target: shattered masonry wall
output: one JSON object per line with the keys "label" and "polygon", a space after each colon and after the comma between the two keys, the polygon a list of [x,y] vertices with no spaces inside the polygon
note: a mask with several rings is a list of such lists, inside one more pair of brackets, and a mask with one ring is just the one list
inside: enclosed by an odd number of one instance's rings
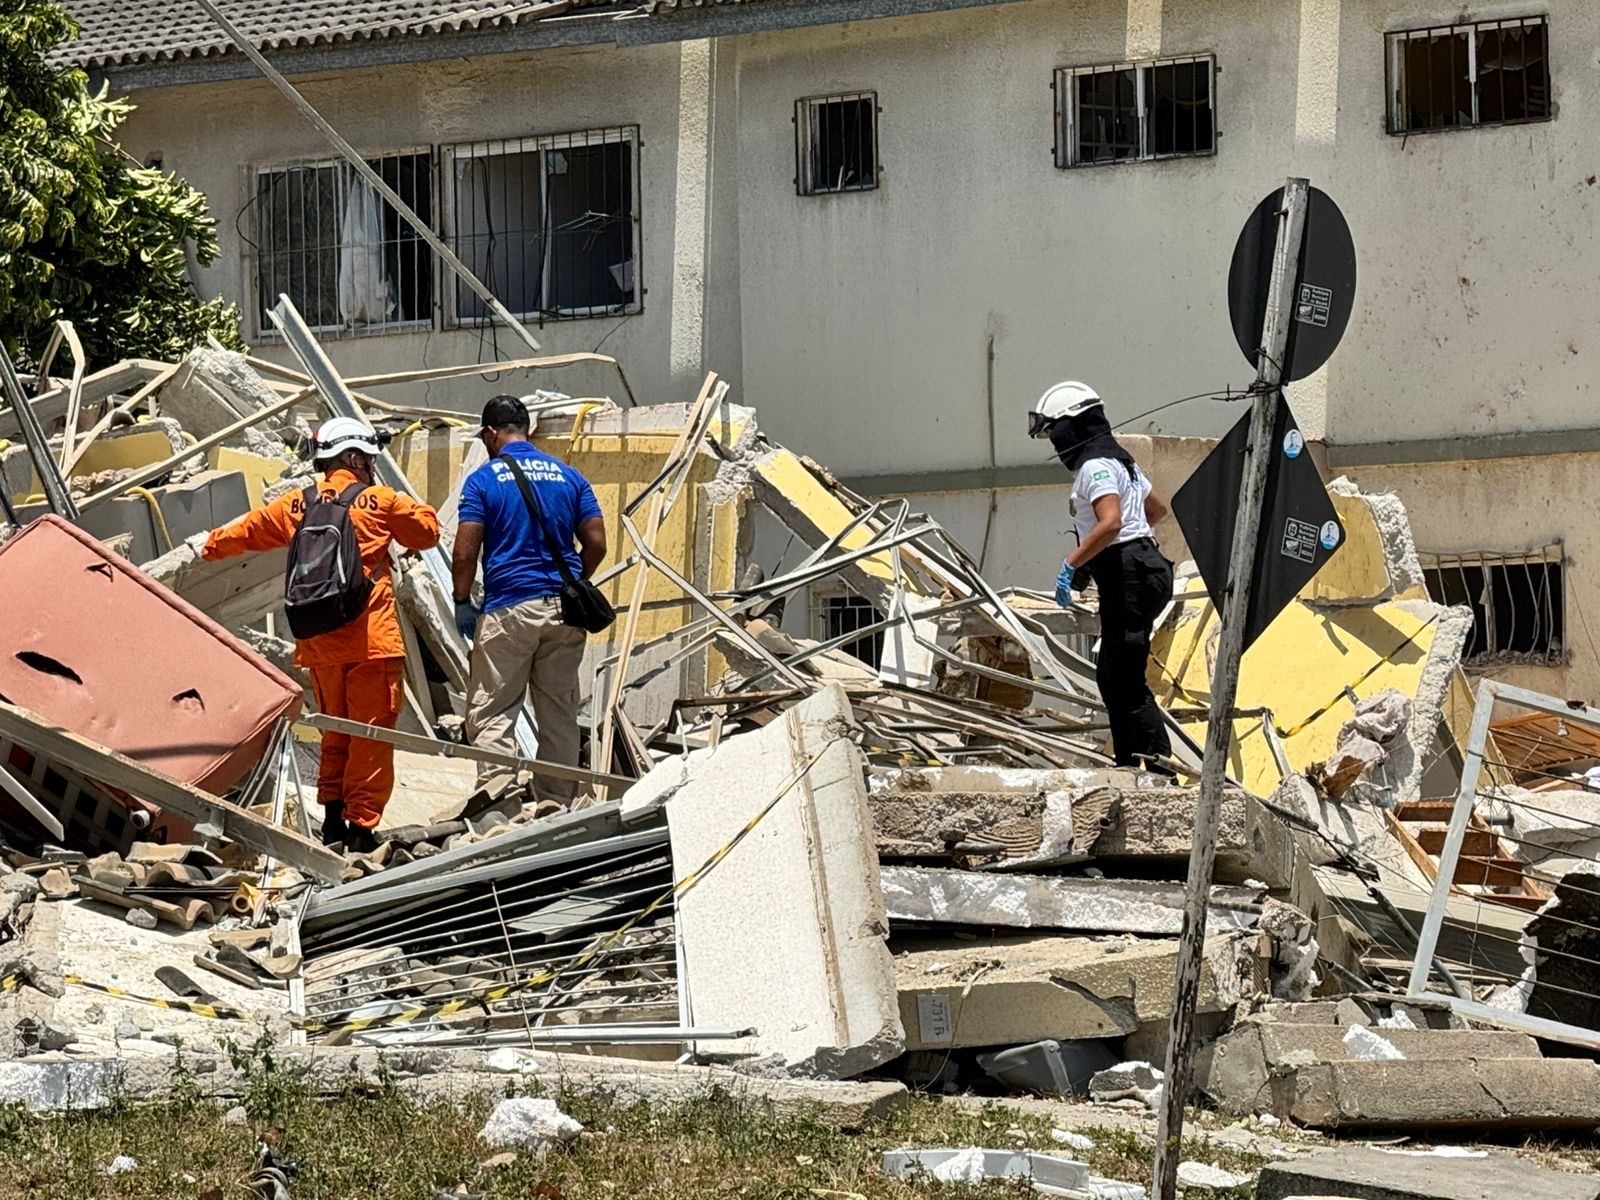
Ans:
{"label": "shattered masonry wall", "polygon": [[[1393,497],[1360,497],[1339,485],[1335,499],[1347,521],[1347,539],[1320,576],[1277,617],[1241,660],[1238,707],[1269,709],[1291,769],[1301,772],[1331,754],[1340,729],[1353,711],[1346,687],[1363,699],[1391,687],[1414,700],[1413,720],[1392,754],[1387,781],[1401,795],[1418,787],[1435,728],[1443,715],[1455,727],[1466,714],[1460,704],[1459,658],[1471,625],[1470,610],[1445,608],[1417,596],[1414,546],[1405,534],[1404,510]],[[1162,705],[1192,711],[1206,708],[1220,624],[1198,578],[1182,583],[1176,613],[1154,637],[1150,683]],[[1237,719],[1229,771],[1256,795],[1269,795],[1282,778],[1260,714]],[[1185,715],[1181,722],[1196,739],[1204,739],[1204,715]]]}

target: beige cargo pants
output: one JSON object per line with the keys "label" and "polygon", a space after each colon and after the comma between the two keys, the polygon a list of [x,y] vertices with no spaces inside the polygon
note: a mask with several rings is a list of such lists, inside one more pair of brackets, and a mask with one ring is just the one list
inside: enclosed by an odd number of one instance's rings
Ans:
{"label": "beige cargo pants", "polygon": [[[578,725],[579,673],[587,636],[581,629],[562,624],[559,600],[551,598],[527,601],[486,613],[480,620],[470,659],[466,735],[472,745],[516,753],[513,726],[525,696],[531,698],[540,760],[578,766],[580,742]],[[508,767],[480,764],[477,786],[497,799],[529,784],[529,779]],[[565,803],[575,797],[576,783],[540,777],[532,782],[539,796]]]}

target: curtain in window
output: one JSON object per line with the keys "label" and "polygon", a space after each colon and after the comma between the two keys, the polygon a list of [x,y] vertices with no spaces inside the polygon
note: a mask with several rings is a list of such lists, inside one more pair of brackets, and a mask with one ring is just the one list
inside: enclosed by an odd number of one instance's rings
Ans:
{"label": "curtain in window", "polygon": [[345,196],[341,221],[338,278],[339,315],[345,324],[378,324],[390,319],[396,307],[394,286],[385,269],[381,199],[375,188],[346,166],[342,171]]}

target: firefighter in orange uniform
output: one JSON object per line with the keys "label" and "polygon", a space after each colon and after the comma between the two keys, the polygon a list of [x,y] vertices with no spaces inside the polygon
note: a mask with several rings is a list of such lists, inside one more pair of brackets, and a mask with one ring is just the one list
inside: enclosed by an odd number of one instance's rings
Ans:
{"label": "firefighter in orange uniform", "polygon": [[[389,556],[392,542],[416,552],[437,546],[441,529],[435,510],[374,481],[374,462],[381,449],[377,433],[353,418],[332,418],[317,431],[314,460],[323,477],[318,494],[322,503],[337,500],[356,484],[365,486],[346,502],[361,560],[373,586],[363,609],[343,626],[297,641],[296,664],[309,670],[317,705],[327,715],[392,728],[402,705],[405,646],[396,611]],[[387,743],[324,732],[317,792],[325,813],[321,836],[326,844],[342,843],[356,853],[376,848],[375,830],[394,786],[393,747]],[[289,546],[298,532],[307,505],[303,493],[295,491],[208,534],[200,555],[210,561]]]}

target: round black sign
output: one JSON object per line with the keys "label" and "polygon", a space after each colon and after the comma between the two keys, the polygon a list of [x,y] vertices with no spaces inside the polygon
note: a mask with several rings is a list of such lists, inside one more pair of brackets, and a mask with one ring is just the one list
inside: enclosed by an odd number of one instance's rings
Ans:
{"label": "round black sign", "polygon": [[[1355,249],[1348,225],[1336,204],[1323,191],[1311,187],[1292,312],[1281,377],[1286,382],[1308,377],[1328,360],[1343,334],[1353,308],[1356,279]],[[1281,188],[1262,200],[1245,224],[1235,247],[1228,279],[1228,304],[1236,340],[1252,366],[1256,366],[1267,302],[1282,196]]]}

